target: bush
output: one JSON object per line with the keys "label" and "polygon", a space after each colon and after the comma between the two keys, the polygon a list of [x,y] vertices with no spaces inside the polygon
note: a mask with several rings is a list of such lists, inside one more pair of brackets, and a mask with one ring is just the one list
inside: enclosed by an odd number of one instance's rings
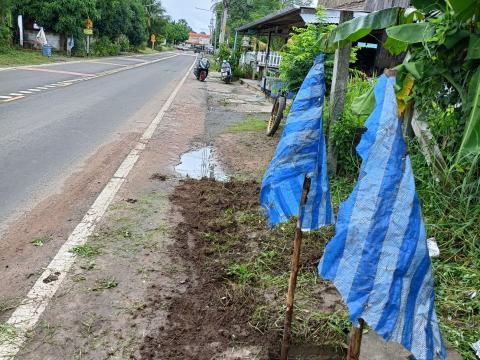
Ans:
{"label": "bush", "polygon": [[347,175],[349,174],[357,174],[360,161],[356,152],[355,148],[364,130],[364,122],[368,116],[360,116],[353,114],[352,108],[352,104],[355,99],[369,90],[372,86],[371,82],[358,76],[354,76],[349,81],[345,102],[344,110],[341,118],[333,124],[332,131],[332,137],[328,140],[333,142],[334,147],[337,157],[339,174]]}
{"label": "bush", "polygon": [[0,24],[0,51],[10,48],[11,44],[11,34],[10,29],[6,26]]}
{"label": "bush", "polygon": [[120,48],[120,51],[127,52],[129,52],[131,49],[130,42],[127,36],[123,34],[122,34],[120,35],[119,35],[116,41],[116,45],[117,43]]}
{"label": "bush", "polygon": [[106,37],[102,37],[93,44],[92,49],[92,54],[95,56],[114,56],[119,54],[120,52],[120,45],[112,42]]}
{"label": "bush", "polygon": [[247,64],[245,64],[243,65],[237,66],[234,70],[234,77],[239,78],[244,78],[251,79],[253,75],[253,70],[251,66]]}

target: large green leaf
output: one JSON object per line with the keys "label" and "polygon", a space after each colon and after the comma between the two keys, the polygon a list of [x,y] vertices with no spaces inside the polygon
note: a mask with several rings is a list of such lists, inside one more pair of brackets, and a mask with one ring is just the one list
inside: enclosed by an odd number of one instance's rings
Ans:
{"label": "large green leaf", "polygon": [[480,35],[472,34],[470,37],[469,45],[466,59],[468,60],[475,59],[480,59]]}
{"label": "large green leaf", "polygon": [[469,117],[467,121],[461,145],[459,150],[457,159],[470,154],[476,154],[480,153],[480,67],[470,81],[466,108],[468,111]]}
{"label": "large green leaf", "polygon": [[362,95],[354,99],[351,106],[352,113],[358,116],[365,115],[370,115],[373,111],[375,106],[375,102],[374,87],[372,86],[369,90]]}
{"label": "large green leaf", "polygon": [[435,28],[427,22],[423,22],[421,23],[406,24],[395,26],[390,27],[386,29],[388,37],[398,41],[410,44],[431,41],[433,36],[435,32]]}
{"label": "large green leaf", "polygon": [[406,51],[408,47],[408,43],[396,40],[390,37],[389,36],[383,45],[383,46],[390,54],[394,55],[398,55]]}
{"label": "large green leaf", "polygon": [[445,0],[412,0],[412,5],[418,9],[420,9],[427,12],[434,10],[444,9],[445,7]]}
{"label": "large green leaf", "polygon": [[447,35],[444,42],[444,46],[448,49],[452,49],[454,47],[461,41],[469,37],[470,36],[470,32],[466,30],[462,29],[463,30],[457,30],[452,33]]}
{"label": "large green leaf", "polygon": [[453,9],[454,13],[455,16],[459,19],[464,21],[467,20],[473,16],[476,8],[478,9],[479,3],[478,5],[478,0],[446,0],[449,6]]}
{"label": "large green leaf", "polygon": [[339,25],[331,35],[330,42],[336,46],[341,46],[347,43],[356,41],[369,34],[373,30],[387,28],[397,24],[400,13],[403,9],[396,7],[373,12],[365,16],[356,18]]}

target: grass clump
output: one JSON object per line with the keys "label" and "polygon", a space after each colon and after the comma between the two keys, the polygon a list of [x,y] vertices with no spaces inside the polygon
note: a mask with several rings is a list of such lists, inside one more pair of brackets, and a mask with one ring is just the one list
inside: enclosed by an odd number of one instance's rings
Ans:
{"label": "grass clump", "polygon": [[95,291],[111,289],[116,288],[119,284],[119,282],[113,278],[104,278],[102,279],[97,279],[94,287],[89,290],[94,291]]}
{"label": "grass clump", "polygon": [[79,245],[74,247],[70,252],[71,252],[80,257],[87,258],[89,258],[97,256],[101,254],[101,252],[98,246],[96,246],[88,244],[83,244],[85,245]]}
{"label": "grass clump", "polygon": [[51,239],[49,238],[51,237],[46,236],[35,238],[31,241],[31,243],[32,245],[36,247],[41,247],[47,242]]}
{"label": "grass clump", "polygon": [[5,344],[12,343],[15,338],[17,335],[17,329],[12,325],[8,324],[4,322],[0,322],[0,344]]}
{"label": "grass clump", "polygon": [[227,129],[227,132],[231,133],[254,132],[261,132],[266,131],[266,127],[267,125],[266,121],[256,118],[248,118],[244,120],[235,124],[234,124]]}

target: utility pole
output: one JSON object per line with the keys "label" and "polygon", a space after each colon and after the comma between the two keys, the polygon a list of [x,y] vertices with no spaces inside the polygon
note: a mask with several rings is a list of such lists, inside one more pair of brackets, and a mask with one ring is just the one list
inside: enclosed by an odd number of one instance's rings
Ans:
{"label": "utility pole", "polygon": [[221,29],[219,41],[219,44],[223,44],[225,41],[226,27],[228,16],[228,0],[223,0],[223,11],[221,23]]}

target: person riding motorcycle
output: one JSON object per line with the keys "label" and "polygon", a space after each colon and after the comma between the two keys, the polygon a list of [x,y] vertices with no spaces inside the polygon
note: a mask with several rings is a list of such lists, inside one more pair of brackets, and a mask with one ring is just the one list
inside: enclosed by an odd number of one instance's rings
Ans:
{"label": "person riding motorcycle", "polygon": [[229,83],[232,81],[232,70],[231,65],[227,60],[223,60],[221,67],[221,77],[224,82],[228,84]]}
{"label": "person riding motorcycle", "polygon": [[198,60],[194,70],[194,75],[196,76],[197,80],[203,81],[207,78],[209,71],[210,63],[208,59],[201,54],[200,53],[200,57],[199,60]]}

